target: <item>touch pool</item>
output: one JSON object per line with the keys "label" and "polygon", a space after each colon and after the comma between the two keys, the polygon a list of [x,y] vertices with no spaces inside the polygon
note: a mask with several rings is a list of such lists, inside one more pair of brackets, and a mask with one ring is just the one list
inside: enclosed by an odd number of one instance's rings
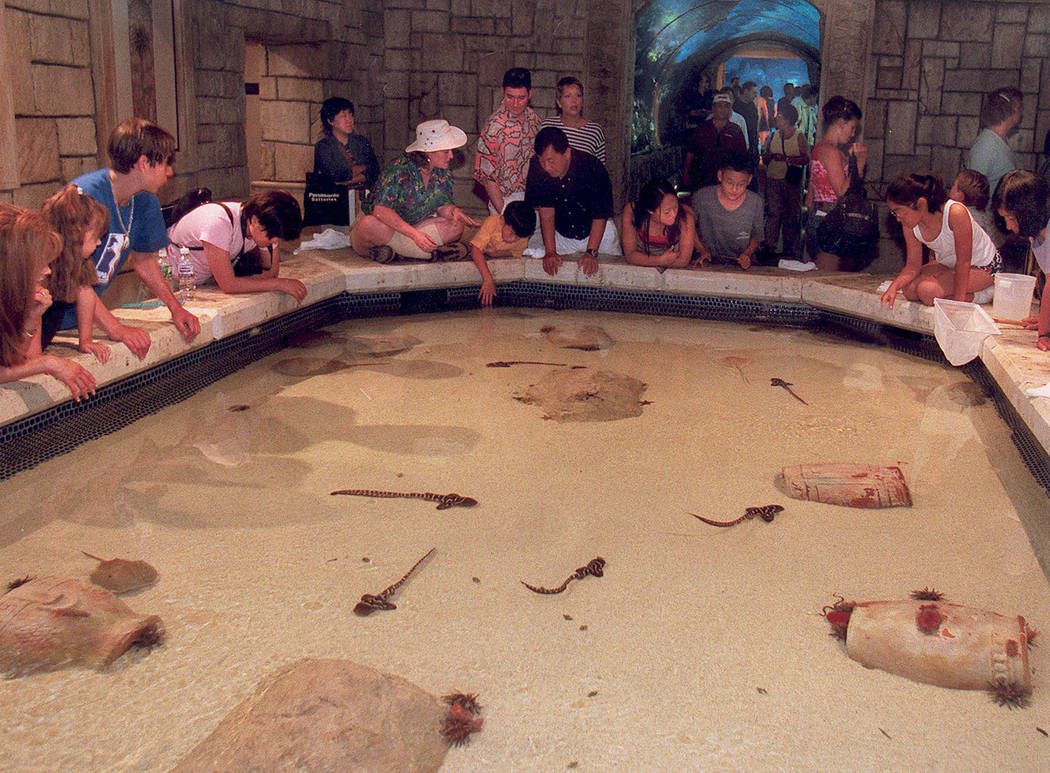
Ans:
{"label": "touch pool", "polygon": [[[1008,711],[979,692],[946,690],[863,667],[848,658],[819,612],[839,594],[854,600],[905,598],[914,588],[936,587],[951,601],[1026,617],[1034,628],[1050,626],[1050,593],[1037,556],[1046,559],[1045,494],[1026,472],[995,410],[959,371],[888,350],[794,329],[621,314],[502,309],[343,322],[242,370],[181,403],[3,482],[0,563],[7,575],[54,574],[85,579],[96,564],[78,551],[146,559],[161,571],[158,584],[124,599],[135,611],[162,617],[168,640],[152,651],[131,650],[104,672],[70,669],[0,682],[5,764],[13,770],[169,770],[272,671],[303,656],[344,658],[401,676],[433,693],[479,692],[487,723],[470,745],[449,752],[443,770],[1038,770],[1050,749],[1046,648],[1032,650],[1033,694],[1028,708]],[[913,507],[864,511],[786,498],[772,483],[782,466],[822,460],[898,465],[910,485]],[[515,360],[581,365],[643,381],[639,415],[609,421],[545,421],[543,406],[515,400],[559,365],[485,366]],[[425,500],[330,496],[329,491],[351,488],[458,493],[478,499],[476,508],[437,510]],[[358,618],[351,612],[361,596],[389,585],[431,547],[437,550],[398,592],[396,609]],[[519,581],[551,587],[596,556],[605,558],[604,576],[581,579],[557,596],[533,595]],[[785,506],[772,523],[750,519],[730,529],[711,528],[688,513],[724,520],[771,502]],[[589,326],[608,334],[596,350],[565,348],[544,327],[572,334]],[[808,404],[769,384],[780,377]]]}

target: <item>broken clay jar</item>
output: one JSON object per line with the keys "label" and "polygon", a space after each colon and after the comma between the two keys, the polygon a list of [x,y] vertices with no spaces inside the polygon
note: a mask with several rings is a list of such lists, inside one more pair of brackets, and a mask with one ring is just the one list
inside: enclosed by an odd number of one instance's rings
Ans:
{"label": "broken clay jar", "polygon": [[859,508],[910,507],[912,503],[909,490],[899,466],[880,466],[856,463],[819,463],[785,466],[774,482],[785,494],[795,499]]}
{"label": "broken clay jar", "polygon": [[154,644],[163,636],[160,617],[137,614],[110,592],[70,579],[55,577],[43,577],[29,580],[10,589],[0,597],[0,674],[13,676],[77,665],[98,669],[105,667],[135,644]]}
{"label": "broken clay jar", "polygon": [[846,649],[849,657],[868,667],[879,669],[918,681],[955,689],[985,689],[997,685],[1014,685],[1026,693],[1031,687],[1028,653],[1029,630],[1022,616],[1008,617],[992,612],[941,601],[901,600],[858,603],[850,610],[846,638]]}

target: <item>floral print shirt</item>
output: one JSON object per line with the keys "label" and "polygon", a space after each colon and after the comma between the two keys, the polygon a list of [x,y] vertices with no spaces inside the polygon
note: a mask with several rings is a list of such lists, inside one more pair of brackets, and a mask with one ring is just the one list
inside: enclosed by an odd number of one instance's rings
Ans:
{"label": "floral print shirt", "polygon": [[383,169],[369,199],[362,207],[366,214],[372,214],[376,205],[384,206],[394,211],[406,222],[413,225],[435,214],[439,207],[453,203],[454,188],[452,175],[449,170],[436,168],[431,170],[429,184],[424,187],[421,168],[404,153]]}
{"label": "floral print shirt", "polygon": [[530,160],[534,154],[534,141],[540,127],[540,118],[529,106],[519,116],[514,116],[502,105],[490,117],[479,137],[473,178],[479,182],[494,181],[503,196],[524,190]]}

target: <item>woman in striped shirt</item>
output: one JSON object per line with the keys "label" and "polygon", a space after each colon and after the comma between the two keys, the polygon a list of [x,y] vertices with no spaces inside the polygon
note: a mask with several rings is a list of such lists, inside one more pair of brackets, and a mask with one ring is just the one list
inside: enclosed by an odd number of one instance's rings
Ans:
{"label": "woman in striped shirt", "polygon": [[606,161],[605,152],[605,137],[602,129],[598,124],[583,117],[583,87],[581,82],[573,76],[567,76],[557,82],[557,115],[543,120],[541,128],[556,127],[562,130],[568,138],[570,147],[593,155],[604,165]]}

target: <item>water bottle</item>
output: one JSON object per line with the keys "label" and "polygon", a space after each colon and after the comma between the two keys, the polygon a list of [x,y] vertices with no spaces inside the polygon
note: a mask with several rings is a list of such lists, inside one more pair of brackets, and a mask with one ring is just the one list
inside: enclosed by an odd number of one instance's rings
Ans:
{"label": "water bottle", "polygon": [[195,278],[188,248],[184,246],[180,248],[177,269],[178,291],[177,295],[181,303],[192,300],[195,289]]}
{"label": "water bottle", "polygon": [[158,263],[163,278],[170,288],[172,274],[170,262],[168,255],[167,248],[158,251]]}

